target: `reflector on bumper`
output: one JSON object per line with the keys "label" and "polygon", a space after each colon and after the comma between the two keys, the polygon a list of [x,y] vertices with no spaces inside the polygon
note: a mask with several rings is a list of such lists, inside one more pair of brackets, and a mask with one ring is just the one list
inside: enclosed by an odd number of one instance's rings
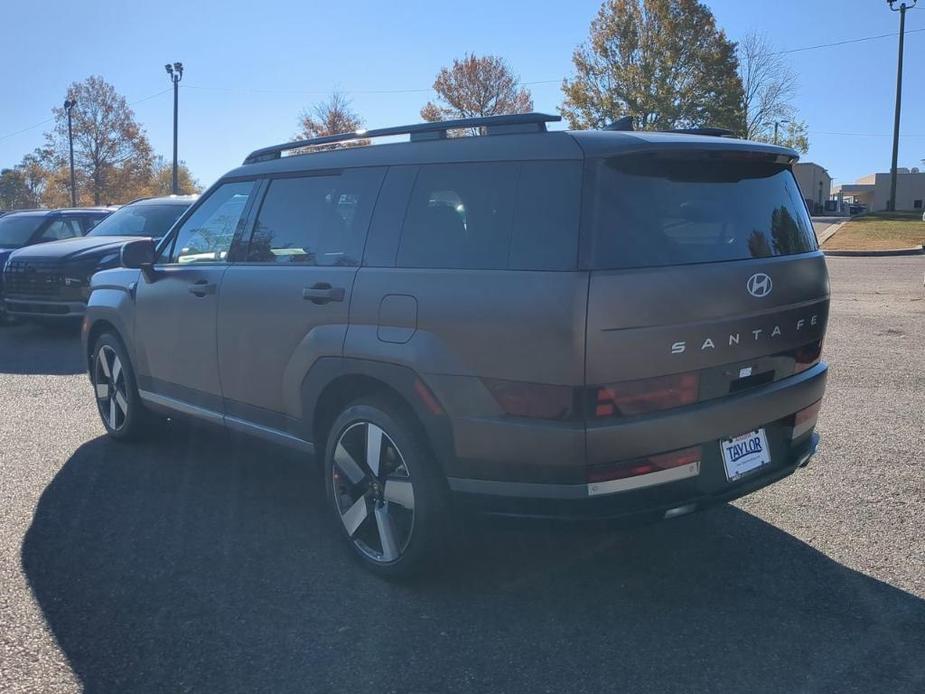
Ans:
{"label": "reflector on bumper", "polygon": [[811,405],[797,412],[794,416],[794,423],[791,440],[797,439],[809,432],[816,424],[822,401],[821,399]]}
{"label": "reflector on bumper", "polygon": [[635,460],[598,465],[588,468],[587,473],[589,495],[605,494],[661,484],[699,475],[703,449],[699,446],[688,448]]}

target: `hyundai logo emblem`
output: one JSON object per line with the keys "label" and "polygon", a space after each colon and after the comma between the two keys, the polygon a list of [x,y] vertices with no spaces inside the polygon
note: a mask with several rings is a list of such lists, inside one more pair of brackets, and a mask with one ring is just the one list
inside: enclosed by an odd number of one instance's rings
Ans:
{"label": "hyundai logo emblem", "polygon": [[771,293],[773,285],[771,277],[764,273],[755,273],[748,279],[746,284],[748,292],[753,296],[760,298],[767,296]]}

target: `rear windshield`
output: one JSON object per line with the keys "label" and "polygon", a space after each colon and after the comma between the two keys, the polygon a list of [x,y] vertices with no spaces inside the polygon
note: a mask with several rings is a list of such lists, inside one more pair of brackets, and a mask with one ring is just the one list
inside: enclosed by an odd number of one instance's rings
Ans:
{"label": "rear windshield", "polygon": [[155,204],[128,205],[121,208],[98,223],[87,235],[92,236],[139,236],[160,238],[164,236],[181,214],[186,210],[187,206],[176,204],[159,205]]}
{"label": "rear windshield", "polygon": [[28,242],[34,233],[46,218],[42,216],[30,216],[9,216],[0,218],[0,248],[19,248]]}
{"label": "rear windshield", "polygon": [[646,267],[727,261],[804,253],[817,249],[815,237],[799,188],[788,165],[765,160],[722,155],[713,157],[648,154],[617,157],[590,162],[586,220],[589,225],[592,266],[600,269]]}

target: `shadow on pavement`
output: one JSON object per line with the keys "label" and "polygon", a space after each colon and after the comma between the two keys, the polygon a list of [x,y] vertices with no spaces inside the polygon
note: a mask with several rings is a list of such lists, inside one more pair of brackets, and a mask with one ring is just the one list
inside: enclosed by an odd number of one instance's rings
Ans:
{"label": "shadow on pavement", "polygon": [[88,691],[271,691],[275,692],[446,691],[536,692],[623,691],[920,691],[925,679],[925,601],[838,564],[794,537],[732,506],[636,530],[541,529],[477,524],[442,575],[410,585],[388,584],[362,572],[338,545],[323,509],[320,476],[303,458],[199,428],[170,426],[156,442],[127,447],[100,437],[79,448],[43,493],[21,550],[23,567],[52,633]]}
{"label": "shadow on pavement", "polygon": [[81,356],[79,323],[67,323],[48,325],[21,322],[16,324],[0,325],[0,373],[38,375],[68,375],[81,373],[87,370]]}

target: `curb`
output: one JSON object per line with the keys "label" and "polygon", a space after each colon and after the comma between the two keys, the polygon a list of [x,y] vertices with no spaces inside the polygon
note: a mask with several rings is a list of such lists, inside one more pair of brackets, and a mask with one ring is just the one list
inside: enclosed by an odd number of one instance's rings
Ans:
{"label": "curb", "polygon": [[873,257],[896,256],[909,256],[925,254],[925,245],[922,246],[898,249],[876,250],[822,250],[826,256],[840,257]]}
{"label": "curb", "polygon": [[818,244],[820,247],[846,224],[849,220],[831,225],[822,232],[818,237]]}

